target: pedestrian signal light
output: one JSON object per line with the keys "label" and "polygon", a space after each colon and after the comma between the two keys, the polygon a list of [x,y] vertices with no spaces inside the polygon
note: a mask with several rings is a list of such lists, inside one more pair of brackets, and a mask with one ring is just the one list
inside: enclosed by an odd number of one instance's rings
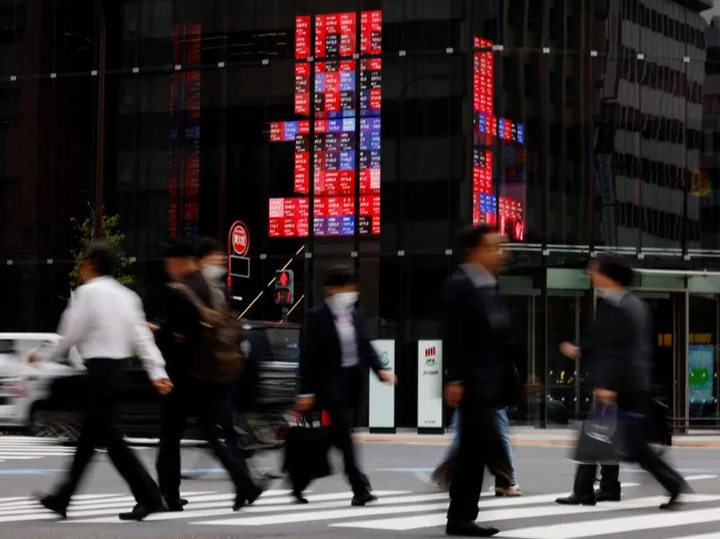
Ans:
{"label": "pedestrian signal light", "polygon": [[275,292],[274,296],[276,305],[288,306],[293,304],[294,300],[294,276],[292,270],[280,270],[276,272],[275,287]]}

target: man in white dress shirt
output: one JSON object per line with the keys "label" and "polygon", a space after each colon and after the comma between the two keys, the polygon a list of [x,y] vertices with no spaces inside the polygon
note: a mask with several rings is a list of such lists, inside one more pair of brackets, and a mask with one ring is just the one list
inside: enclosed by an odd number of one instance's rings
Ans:
{"label": "man in white dress shirt", "polygon": [[151,513],[163,511],[166,507],[158,487],[131,449],[127,445],[119,428],[118,399],[125,360],[135,355],[139,356],[153,384],[159,393],[166,394],[173,389],[165,369],[165,362],[146,323],[141,300],[136,294],[112,278],[117,259],[115,248],[103,242],[95,242],[87,249],[79,268],[79,279],[81,284],[61,319],[59,330],[61,338],[55,345],[30,358],[31,362],[51,360],[67,353],[75,345],[87,366],[86,417],[68,477],[54,494],[38,496],[43,506],[65,518],[72,497],[98,445],[105,445],[112,463],[128,484],[137,503],[132,512],[121,514],[121,520],[142,520]]}

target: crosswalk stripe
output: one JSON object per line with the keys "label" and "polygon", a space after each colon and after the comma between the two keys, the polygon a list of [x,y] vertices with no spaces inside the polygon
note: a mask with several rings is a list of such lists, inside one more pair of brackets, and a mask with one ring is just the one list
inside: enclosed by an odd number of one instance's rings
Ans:
{"label": "crosswalk stripe", "polygon": [[[289,498],[280,504],[271,499],[259,499],[253,506],[245,507],[241,510],[241,514],[252,513],[268,513],[282,511],[305,511],[309,509],[316,510],[343,507],[347,505],[347,499],[353,496],[351,492],[306,496],[310,502],[323,502],[309,506],[296,504],[293,498]],[[236,515],[232,508],[226,505],[221,507],[218,503],[192,505],[192,509],[181,512],[160,513],[149,516],[146,520],[151,521],[184,520],[194,518],[205,518],[217,516]],[[117,523],[121,521],[116,517],[109,517],[95,519],[75,520],[71,523]],[[406,493],[406,491],[379,491],[375,494],[386,496]]]}
{"label": "crosswalk stripe", "polygon": [[[123,496],[111,502],[104,500],[99,500],[99,502],[91,502],[81,505],[77,508],[73,505],[68,514],[69,518],[96,516],[122,512],[131,510],[135,503],[133,496]],[[36,504],[34,507],[21,507],[11,511],[0,511],[0,522],[9,522],[39,520],[46,520],[56,518],[53,513]],[[227,503],[228,500],[234,499],[234,495],[230,494],[214,495],[218,502]],[[270,497],[286,495],[289,491],[286,490],[282,491],[269,491],[266,495]],[[190,501],[199,498],[203,499],[203,495],[195,496],[185,493],[182,495]]]}
{"label": "crosswalk stripe", "polygon": [[700,480],[713,479],[718,478],[718,475],[706,474],[702,475],[698,475],[686,476],[685,479],[687,481],[695,481]]}
{"label": "crosswalk stripe", "polygon": [[720,532],[711,532],[711,533],[696,535],[688,536],[676,537],[676,539],[720,539]]}
{"label": "crosswalk stripe", "polygon": [[[606,504],[593,507],[557,505],[552,506],[505,509],[490,511],[480,511],[477,521],[489,523],[504,520],[522,519],[543,517],[618,511],[655,507],[666,501],[668,497],[660,496],[652,496],[627,501],[621,504]],[[334,524],[329,527],[376,529],[402,531],[440,526],[444,525],[447,518],[445,513],[413,517],[406,517],[385,519],[370,521],[362,521]],[[707,496],[697,495],[687,501],[691,503],[696,503],[720,500],[720,496]]]}
{"label": "crosswalk stripe", "polygon": [[[71,513],[80,509],[94,509],[111,508],[115,507],[119,504],[134,502],[134,497],[126,495],[99,495],[91,499],[79,500],[73,500],[70,511]],[[37,500],[26,500],[21,502],[15,502],[8,504],[0,504],[0,516],[11,514],[15,514],[30,513],[40,511],[46,511]],[[200,498],[209,493],[199,492],[201,493],[183,493],[183,496],[190,501]],[[221,499],[226,499],[224,494]]]}
{"label": "crosswalk stripe", "polygon": [[[569,539],[591,537],[606,535],[621,534],[640,530],[666,528],[717,521],[720,520],[720,513],[717,508],[685,511],[627,517],[542,526],[511,530],[500,534],[501,537],[510,537],[528,539]],[[707,498],[720,499],[720,496],[710,496]]]}

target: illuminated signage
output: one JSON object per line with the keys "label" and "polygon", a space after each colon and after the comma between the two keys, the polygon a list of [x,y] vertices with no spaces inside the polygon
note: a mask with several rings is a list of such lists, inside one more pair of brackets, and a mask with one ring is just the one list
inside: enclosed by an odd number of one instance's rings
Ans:
{"label": "illuminated signage", "polygon": [[[473,54],[473,119],[474,123],[473,144],[473,224],[485,223],[498,226],[499,231],[514,240],[522,241],[525,237],[525,134],[524,125],[505,118],[496,117],[494,110],[494,59],[492,51],[493,42],[475,36],[474,47],[482,50]],[[500,169],[495,149],[497,143],[503,143],[504,167],[505,173],[502,179],[494,172]],[[499,197],[496,185],[502,185],[502,191]]]}
{"label": "illuminated signage", "polygon": [[[295,115],[315,118],[270,123],[270,142],[294,144],[294,193],[301,196],[269,199],[269,237],[305,237],[310,231],[309,202],[311,166],[314,180],[313,234],[317,236],[350,236],[357,230],[361,235],[380,235],[382,60],[378,58],[357,59],[357,12],[317,15],[314,20],[315,38],[313,47],[311,41],[313,19],[309,16],[296,16],[296,33],[295,56],[300,62],[295,67]],[[371,56],[381,54],[382,15],[380,11],[360,12],[360,53]],[[359,208],[356,208],[356,185],[359,189]],[[313,54],[319,61],[307,61]]]}

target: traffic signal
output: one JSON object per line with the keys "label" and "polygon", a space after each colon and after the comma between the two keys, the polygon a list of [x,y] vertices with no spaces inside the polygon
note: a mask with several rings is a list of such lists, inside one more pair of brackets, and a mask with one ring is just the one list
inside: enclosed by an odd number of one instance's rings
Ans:
{"label": "traffic signal", "polygon": [[276,305],[289,306],[294,304],[294,275],[292,270],[280,270],[276,272],[274,297]]}

